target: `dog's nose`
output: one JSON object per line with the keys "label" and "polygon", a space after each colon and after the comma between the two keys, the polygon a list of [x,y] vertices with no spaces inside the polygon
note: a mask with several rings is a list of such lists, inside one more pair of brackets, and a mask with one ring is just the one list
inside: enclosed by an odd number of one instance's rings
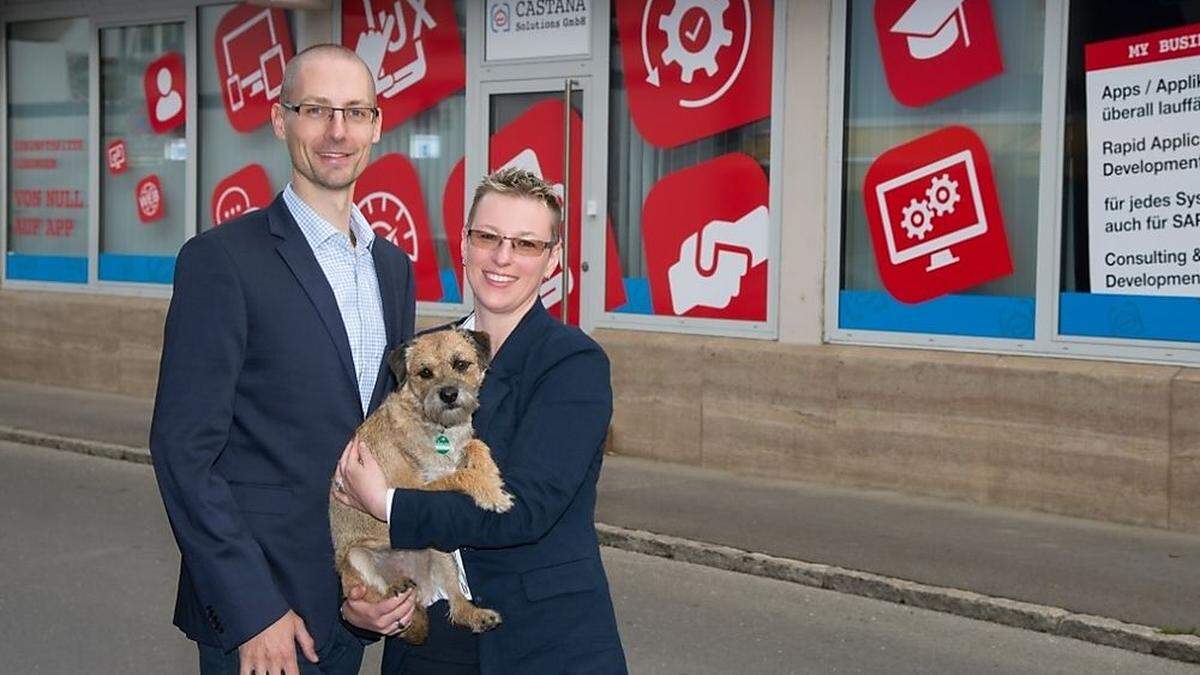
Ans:
{"label": "dog's nose", "polygon": [[442,401],[447,404],[452,404],[456,402],[458,395],[458,391],[457,387],[448,386],[440,388],[439,392],[439,396]]}

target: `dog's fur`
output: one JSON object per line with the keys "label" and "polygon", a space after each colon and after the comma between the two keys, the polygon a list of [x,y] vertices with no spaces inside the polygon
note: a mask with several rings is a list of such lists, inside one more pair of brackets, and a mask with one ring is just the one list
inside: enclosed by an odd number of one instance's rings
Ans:
{"label": "dog's fur", "polygon": [[[472,437],[471,417],[478,406],[478,394],[491,351],[487,333],[455,329],[426,333],[388,355],[388,361],[400,385],[355,433],[379,463],[390,487],[430,490],[456,490],[471,496],[480,508],[502,513],[513,505],[486,444]],[[501,619],[497,612],[475,606],[460,590],[456,565],[451,555],[435,550],[392,550],[386,524],[331,498],[329,511],[337,567],[344,590],[360,584],[367,589],[366,599],[374,603],[402,592],[415,585],[418,599],[412,622],[401,636],[413,645],[423,643],[429,630],[425,607],[439,588],[448,596],[451,622],[479,633],[497,626]],[[444,455],[435,451],[435,440],[441,434],[450,439],[451,449]]]}

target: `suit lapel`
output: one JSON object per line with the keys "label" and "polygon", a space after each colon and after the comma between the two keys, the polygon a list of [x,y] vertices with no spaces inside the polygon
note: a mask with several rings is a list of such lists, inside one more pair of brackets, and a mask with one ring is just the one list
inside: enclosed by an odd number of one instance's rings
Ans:
{"label": "suit lapel", "polygon": [[398,270],[389,262],[384,254],[385,248],[378,238],[372,248],[372,253],[381,299],[382,310],[387,339],[385,352],[377,375],[375,388],[372,394],[369,410],[374,410],[388,393],[392,379],[390,369],[387,363],[387,354],[398,345],[398,337],[400,333],[399,321],[401,314],[399,304],[400,282],[397,278]]}
{"label": "suit lapel", "polygon": [[358,391],[357,381],[347,334],[332,289],[311,248],[292,216],[280,194],[268,209],[270,231],[283,240],[275,247],[313,304],[333,343],[346,375],[353,386],[353,391]]}
{"label": "suit lapel", "polygon": [[[482,387],[480,396],[481,406],[474,416],[473,423],[477,436],[487,442],[488,433],[497,413],[513,390],[515,381],[521,370],[536,339],[545,330],[544,321],[550,318],[539,299],[522,319],[504,343],[490,366]],[[492,451],[503,453],[504,448],[498,449]]]}

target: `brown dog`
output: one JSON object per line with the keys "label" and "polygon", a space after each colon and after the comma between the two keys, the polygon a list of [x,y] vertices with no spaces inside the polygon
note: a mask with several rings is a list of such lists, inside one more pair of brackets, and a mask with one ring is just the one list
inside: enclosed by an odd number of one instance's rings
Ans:
{"label": "brown dog", "polygon": [[[478,394],[489,359],[490,343],[487,333],[457,329],[426,333],[388,355],[388,361],[400,385],[355,432],[379,463],[391,487],[430,490],[455,490],[471,496],[480,508],[504,513],[513,505],[486,444],[472,437],[471,417],[478,406]],[[450,621],[479,633],[494,627],[502,620],[497,612],[475,606],[460,591],[457,567],[451,555],[435,550],[392,550],[386,524],[331,498],[329,514],[335,551],[335,562],[345,590],[360,584],[367,589],[366,599],[374,603],[415,586],[418,594],[417,609],[401,637],[413,644],[423,643],[429,630],[425,607],[439,591],[449,599]]]}

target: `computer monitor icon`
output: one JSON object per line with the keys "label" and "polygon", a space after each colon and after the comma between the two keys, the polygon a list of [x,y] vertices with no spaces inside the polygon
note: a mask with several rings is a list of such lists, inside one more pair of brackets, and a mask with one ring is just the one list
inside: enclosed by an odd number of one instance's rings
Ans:
{"label": "computer monitor icon", "polygon": [[245,98],[263,93],[268,101],[276,98],[281,91],[285,57],[282,42],[279,38],[270,8],[266,8],[246,20],[221,38],[226,74],[226,84],[230,111],[237,111],[245,106]]}
{"label": "computer monitor icon", "polygon": [[878,184],[874,189],[891,265],[898,265],[926,255],[931,256],[925,271],[932,271],[959,262],[949,247],[986,233],[989,225],[984,207],[974,156],[971,150],[964,150]]}

